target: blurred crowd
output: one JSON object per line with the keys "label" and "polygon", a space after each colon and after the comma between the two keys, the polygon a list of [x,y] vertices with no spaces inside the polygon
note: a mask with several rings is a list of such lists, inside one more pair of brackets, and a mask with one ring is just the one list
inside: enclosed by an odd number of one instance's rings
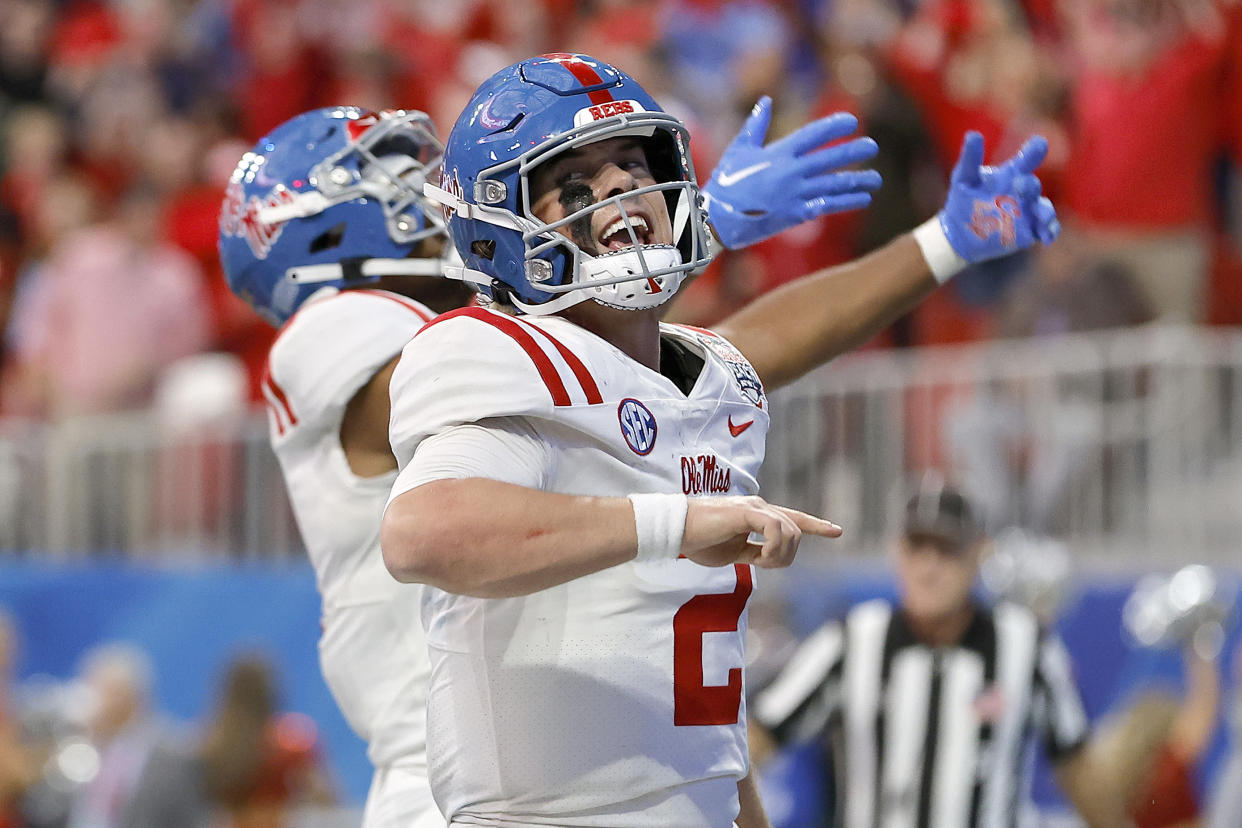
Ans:
{"label": "blurred crowd", "polygon": [[13,621],[0,614],[0,828],[288,828],[296,808],[332,805],[336,797],[312,720],[301,714],[280,712],[275,668],[259,654],[239,654],[226,666],[210,708],[195,725],[172,720],[155,704],[155,672],[148,653],[129,641],[103,641],[83,655],[77,675],[64,682],[37,676],[16,684],[12,674],[17,638]]}
{"label": "blurred crowd", "polygon": [[812,269],[848,260],[913,226],[937,210],[964,129],[981,130],[991,159],[1006,157],[1033,131],[1047,135],[1052,151],[1040,175],[1064,218],[1064,239],[1045,251],[968,271],[881,337],[882,344],[913,345],[1059,333],[1159,320],[1188,323],[1242,323],[1242,4],[1232,0],[768,0],[455,0],[0,0],[0,414],[46,418],[147,407],[170,364],[207,350],[235,355],[256,389],[272,331],[226,290],[216,259],[216,218],[225,181],[237,159],[265,131],[304,109],[341,103],[426,110],[446,132],[472,89],[493,71],[522,56],[549,51],[584,51],[624,67],[691,126],[700,176],[705,175],[760,93],[776,98],[774,136],[832,110],[853,110],[882,149],[876,163],[886,181],[871,210],[818,220],[747,251],[723,255],[680,299],[673,313],[686,322],[710,323],[762,292]]}

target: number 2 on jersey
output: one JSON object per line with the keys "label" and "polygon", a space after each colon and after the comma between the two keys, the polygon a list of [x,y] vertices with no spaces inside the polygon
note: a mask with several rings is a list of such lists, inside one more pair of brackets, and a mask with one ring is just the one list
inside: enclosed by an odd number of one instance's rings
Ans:
{"label": "number 2 on jersey", "polygon": [[703,682],[703,634],[710,632],[737,632],[740,618],[753,587],[750,565],[734,564],[737,582],[732,593],[697,595],[682,605],[674,615],[674,655],[673,676],[674,698],[674,724],[678,726],[713,725],[729,725],[738,723],[742,691],[742,668],[729,669],[727,686],[705,686]]}

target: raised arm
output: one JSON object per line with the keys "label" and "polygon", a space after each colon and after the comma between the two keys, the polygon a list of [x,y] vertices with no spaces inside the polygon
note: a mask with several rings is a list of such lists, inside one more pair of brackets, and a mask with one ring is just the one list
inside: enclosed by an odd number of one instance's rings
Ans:
{"label": "raised arm", "polygon": [[1041,195],[1041,185],[1034,172],[1045,156],[1048,144],[1042,137],[1031,138],[1015,156],[997,167],[983,166],[983,137],[973,132],[966,135],[944,207],[936,217],[871,254],[845,264],[812,273],[763,296],[716,326],[716,330],[736,345],[754,366],[769,390],[788,383],[873,336],[928,296],[935,288],[970,263],[1001,257],[1039,243],[1050,244],[1060,232],[1053,205]]}
{"label": "raised arm", "polygon": [[736,346],[755,367],[767,391],[788,384],[814,368],[859,345],[920,303],[938,287],[916,242],[908,233],[862,258],[797,279],[765,294],[712,328]]}

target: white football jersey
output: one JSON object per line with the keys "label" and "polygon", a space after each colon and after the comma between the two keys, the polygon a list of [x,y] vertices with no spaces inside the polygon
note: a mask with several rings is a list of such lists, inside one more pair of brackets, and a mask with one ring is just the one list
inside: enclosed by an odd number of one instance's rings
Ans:
{"label": "white football jersey", "polygon": [[345,407],[359,389],[387,364],[434,314],[424,306],[399,294],[376,290],[325,291],[313,296],[286,324],[271,349],[263,390],[268,403],[271,442],[280,463],[295,516],[324,600],[320,660],[325,679],[348,723],[368,744],[368,758],[378,769],[397,762],[408,772],[425,774],[425,700],[429,666],[417,609],[420,587],[396,583],[383,564],[378,535],[385,503],[396,472],[365,479],[352,473],[339,438]]}
{"label": "white football jersey", "polygon": [[[425,587],[421,603],[432,665],[428,707],[429,774],[437,803],[454,824],[509,826],[731,826],[738,812],[737,782],[748,773],[743,676],[746,609],[754,578],[750,565],[708,568],[683,559],[656,563],[627,563],[522,597],[484,600]],[[547,491],[612,497],[641,492],[683,492],[692,496],[755,494],[768,423],[765,398],[757,374],[739,352],[716,334],[678,326],[661,326],[666,351],[680,345],[705,362],[689,394],[595,335],[559,317],[516,318],[475,307],[440,316],[407,345],[391,383],[393,449],[403,469],[423,439],[455,426],[496,417],[521,417],[550,448]]]}

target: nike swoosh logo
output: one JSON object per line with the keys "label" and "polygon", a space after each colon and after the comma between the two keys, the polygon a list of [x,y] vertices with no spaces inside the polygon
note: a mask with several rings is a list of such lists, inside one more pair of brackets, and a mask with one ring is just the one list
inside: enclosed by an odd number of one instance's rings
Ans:
{"label": "nike swoosh logo", "polygon": [[764,161],[731,173],[720,172],[718,179],[721,186],[728,187],[742,180],[771,166],[771,161]]}
{"label": "nike swoosh logo", "polygon": [[738,424],[734,425],[731,415],[728,418],[728,427],[731,434],[734,438],[738,437],[750,427],[754,423],[754,419]]}

